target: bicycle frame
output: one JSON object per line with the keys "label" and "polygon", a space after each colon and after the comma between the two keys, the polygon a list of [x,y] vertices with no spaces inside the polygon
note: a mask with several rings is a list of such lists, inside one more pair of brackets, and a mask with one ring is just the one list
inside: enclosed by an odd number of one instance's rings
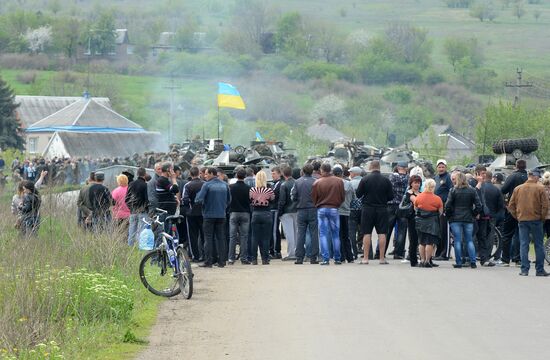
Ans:
{"label": "bicycle frame", "polygon": [[[161,238],[161,243],[157,246],[155,250],[159,250],[165,252],[167,256],[171,266],[174,270],[174,275],[178,276],[181,272],[181,269],[178,257],[177,256],[177,250],[181,245],[178,238],[177,234],[177,230],[175,229],[175,225],[171,224],[171,230],[176,230],[174,235],[171,235],[163,230],[159,235]],[[154,223],[164,228],[164,222],[159,221],[159,215],[156,215],[153,219]],[[170,249],[174,254],[174,258],[172,261],[168,255]],[[151,224],[147,222],[143,219],[146,224],[151,225]]]}

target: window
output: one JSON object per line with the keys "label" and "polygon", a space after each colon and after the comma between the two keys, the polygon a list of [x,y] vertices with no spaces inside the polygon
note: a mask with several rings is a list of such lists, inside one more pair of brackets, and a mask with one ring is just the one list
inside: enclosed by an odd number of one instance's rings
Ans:
{"label": "window", "polygon": [[29,153],[36,153],[37,151],[37,147],[38,139],[37,137],[33,137],[28,139],[28,149]]}

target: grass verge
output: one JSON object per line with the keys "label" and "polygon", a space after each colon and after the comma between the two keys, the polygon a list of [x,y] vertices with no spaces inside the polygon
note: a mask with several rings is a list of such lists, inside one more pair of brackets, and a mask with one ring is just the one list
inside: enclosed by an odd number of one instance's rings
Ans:
{"label": "grass verge", "polygon": [[14,220],[9,210],[9,204],[4,196],[0,205],[0,226],[3,230],[0,234],[0,319],[0,359],[130,359],[145,346],[148,333],[155,320],[158,307],[162,300],[150,294],[141,284],[138,274],[138,266],[142,253],[126,245],[126,235],[116,229],[103,234],[91,234],[82,232],[76,224],[75,208],[63,204],[55,204],[54,197],[45,191],[42,195],[41,224],[38,236],[22,238],[13,227]]}

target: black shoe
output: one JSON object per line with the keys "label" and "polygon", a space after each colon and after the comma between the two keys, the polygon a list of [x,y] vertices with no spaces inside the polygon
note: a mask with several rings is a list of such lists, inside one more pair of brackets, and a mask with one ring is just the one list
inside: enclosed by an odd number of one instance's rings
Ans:
{"label": "black shoe", "polygon": [[433,267],[431,263],[427,262],[426,264],[425,262],[423,267],[426,268],[431,268]]}
{"label": "black shoe", "polygon": [[342,265],[342,262],[340,261],[334,261],[334,264],[337,265]]}
{"label": "black shoe", "polygon": [[303,264],[303,259],[297,259],[294,263],[294,264],[301,265]]}
{"label": "black shoe", "polygon": [[204,263],[202,264],[200,264],[199,267],[204,268],[212,268],[212,264]]}
{"label": "black shoe", "polygon": [[394,255],[394,251],[393,250],[387,254],[391,256],[392,255]]}
{"label": "black shoe", "polygon": [[448,257],[442,256],[437,256],[433,258],[433,260],[438,261],[448,261],[449,259]]}
{"label": "black shoe", "polygon": [[410,266],[413,267],[419,267],[419,264],[417,263],[411,263]]}
{"label": "black shoe", "polygon": [[277,259],[282,259],[282,254],[279,252],[275,254],[274,258]]}
{"label": "black shoe", "polygon": [[227,263],[223,262],[221,263],[217,263],[216,266],[220,268],[224,268],[226,264]]}
{"label": "black shoe", "polygon": [[241,264],[244,265],[250,265],[251,263],[247,260],[241,260]]}
{"label": "black shoe", "polygon": [[486,261],[482,263],[481,266],[486,267],[494,267],[496,264],[492,261]]}
{"label": "black shoe", "polygon": [[470,263],[470,267],[473,269],[477,268],[477,267],[476,263]]}
{"label": "black shoe", "polygon": [[434,263],[431,259],[430,261],[430,265],[433,267],[439,267],[439,264]]}
{"label": "black shoe", "polygon": [[550,276],[550,273],[543,270],[542,272],[538,272],[537,271],[536,276],[547,277],[545,276]]}
{"label": "black shoe", "polygon": [[269,265],[270,263],[269,259],[262,259],[262,265]]}
{"label": "black shoe", "polygon": [[453,268],[462,268],[462,265],[457,264],[453,264]]}
{"label": "black shoe", "polygon": [[257,260],[252,260],[251,263],[251,265],[258,265],[258,264]]}
{"label": "black shoe", "polygon": [[404,258],[403,256],[395,255],[394,254],[393,259],[398,260],[403,260]]}
{"label": "black shoe", "polygon": [[310,262],[310,264],[316,265],[314,264],[319,264],[319,261],[315,259],[311,259]]}
{"label": "black shoe", "polygon": [[419,262],[421,263],[418,263],[418,267],[423,268],[424,267],[424,263],[423,262]]}
{"label": "black shoe", "polygon": [[519,274],[521,276],[528,276],[528,272],[521,271]]}
{"label": "black shoe", "polygon": [[323,261],[319,264],[325,266],[330,264],[328,260],[327,261]]}

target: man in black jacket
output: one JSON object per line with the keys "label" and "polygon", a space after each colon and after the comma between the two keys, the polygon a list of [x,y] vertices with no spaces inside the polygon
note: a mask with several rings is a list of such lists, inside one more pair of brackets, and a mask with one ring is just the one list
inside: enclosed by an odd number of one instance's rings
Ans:
{"label": "man in black jacket", "polygon": [[386,236],[388,228],[387,203],[394,198],[392,185],[390,181],[380,173],[380,162],[375,160],[370,163],[369,168],[371,172],[364,177],[360,182],[356,191],[356,197],[361,198],[363,207],[362,212],[361,226],[363,235],[363,248],[364,252],[363,257],[362,264],[368,264],[369,252],[371,245],[372,230],[375,228],[378,236],[380,259],[380,264],[388,264],[385,258]]}
{"label": "man in black jacket", "polygon": [[[503,266],[509,266],[510,260],[515,261],[518,266],[520,262],[519,243],[519,232],[517,220],[506,210],[503,228],[503,241],[502,256],[499,262],[498,260],[496,265]],[[511,197],[515,188],[527,181],[526,161],[522,159],[516,160],[516,171],[507,177],[504,184],[500,190],[508,202]]]}
{"label": "man in black jacket", "polygon": [[[503,194],[500,191],[492,182],[492,174],[489,170],[485,172],[485,177],[481,186],[481,193],[485,207],[484,207],[488,213],[487,215],[489,219],[487,239],[487,254],[485,254],[485,259],[489,259],[493,245],[492,239],[494,238],[494,229],[498,221],[504,218],[505,207]],[[495,262],[485,261],[487,262],[481,261],[482,266],[493,266]],[[498,259],[499,253],[495,254],[495,258]]]}
{"label": "man in black jacket", "polygon": [[191,180],[185,184],[182,194],[183,207],[185,210],[188,232],[188,236],[192,255],[192,260],[195,262],[204,261],[204,245],[202,208],[201,203],[195,203],[195,197],[200,191],[205,182],[199,178],[199,168],[193,166],[190,171]]}
{"label": "man in black jacket", "polygon": [[288,258],[291,259],[295,258],[296,243],[298,231],[297,224],[297,216],[296,203],[291,198],[291,191],[295,184],[295,180],[292,176],[292,169],[288,166],[284,166],[282,170],[284,181],[280,187],[280,191],[278,204],[278,212],[279,216],[287,243]]}
{"label": "man in black jacket", "polygon": [[280,192],[280,188],[282,183],[281,174],[281,169],[276,165],[271,171],[273,183],[272,189],[275,195],[275,197],[271,211],[273,223],[272,234],[270,244],[270,256],[277,259],[281,259],[281,243],[280,222],[278,211],[278,204]]}
{"label": "man in black jacket", "polygon": [[[447,163],[445,159],[439,159],[436,164],[438,173],[434,178],[436,185],[435,194],[441,198],[444,205],[447,200],[449,192],[453,188],[453,184],[451,177],[447,171]],[[448,217],[443,213],[440,217],[440,230],[441,232],[439,244],[435,244],[436,248],[436,257],[432,260],[449,260],[451,248],[450,244],[449,231]]]}
{"label": "man in black jacket", "polygon": [[141,166],[137,171],[137,179],[129,184],[127,193],[125,198],[125,202],[130,211],[128,245],[132,246],[137,241],[144,224],[143,219],[147,218],[147,209],[149,204],[147,190],[147,184],[145,180],[146,170]]}
{"label": "man in black jacket", "polygon": [[235,261],[235,250],[238,239],[240,246],[240,251],[241,263],[244,265],[249,265],[248,254],[248,242],[250,222],[250,202],[249,195],[250,187],[245,184],[244,180],[246,176],[245,168],[241,168],[236,171],[237,182],[229,186],[231,197],[230,209],[229,228],[229,239],[230,237],[229,248],[228,262],[231,266]]}
{"label": "man in black jacket", "polygon": [[92,215],[92,227],[93,231],[101,231],[106,230],[111,223],[112,219],[110,208],[113,203],[113,199],[109,190],[103,184],[106,175],[102,172],[95,172],[95,182],[89,189],[89,196]]}

